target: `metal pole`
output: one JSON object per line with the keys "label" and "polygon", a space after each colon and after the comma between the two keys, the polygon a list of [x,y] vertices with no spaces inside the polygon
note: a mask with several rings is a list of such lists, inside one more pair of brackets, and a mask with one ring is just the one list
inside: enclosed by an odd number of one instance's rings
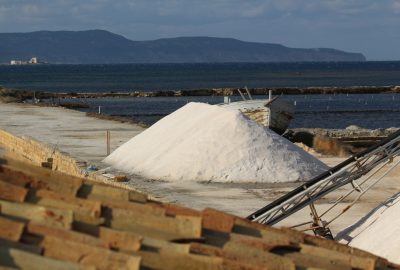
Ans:
{"label": "metal pole", "polygon": [[250,100],[252,100],[253,99],[251,95],[249,90],[248,89],[246,85],[245,88],[245,89],[247,93]]}
{"label": "metal pole", "polygon": [[272,90],[269,90],[269,100],[273,99],[272,98]]}
{"label": "metal pole", "polygon": [[107,156],[110,155],[110,130],[107,130],[107,136],[106,134],[107,140],[106,138],[107,142]]}

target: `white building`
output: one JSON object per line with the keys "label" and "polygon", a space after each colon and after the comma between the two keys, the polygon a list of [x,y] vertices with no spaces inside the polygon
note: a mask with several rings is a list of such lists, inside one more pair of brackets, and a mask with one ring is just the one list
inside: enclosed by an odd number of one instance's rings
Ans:
{"label": "white building", "polygon": [[29,60],[29,64],[38,64],[38,58],[37,57],[33,57]]}
{"label": "white building", "polygon": [[33,57],[28,61],[16,60],[12,60],[10,61],[10,65],[21,65],[34,64],[38,64],[40,63],[38,58],[37,57]]}
{"label": "white building", "polygon": [[23,61],[19,60],[11,60],[10,63],[12,65],[22,65],[23,63]]}

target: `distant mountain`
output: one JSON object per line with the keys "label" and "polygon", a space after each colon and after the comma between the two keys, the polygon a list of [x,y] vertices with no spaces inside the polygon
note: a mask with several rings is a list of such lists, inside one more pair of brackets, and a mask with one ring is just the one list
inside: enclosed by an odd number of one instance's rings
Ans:
{"label": "distant mountain", "polygon": [[350,53],[328,48],[306,49],[290,48],[277,44],[246,42],[230,38],[196,37],[188,37],[170,38],[147,41],[133,41],[119,35],[103,30],[90,30],[86,31],[42,31],[27,33],[0,33],[0,63],[9,63],[11,59],[28,60],[34,56],[49,63],[66,64],[100,64],[123,63],[185,63],[226,62],[284,62],[317,61],[366,61],[364,55],[357,53]]}

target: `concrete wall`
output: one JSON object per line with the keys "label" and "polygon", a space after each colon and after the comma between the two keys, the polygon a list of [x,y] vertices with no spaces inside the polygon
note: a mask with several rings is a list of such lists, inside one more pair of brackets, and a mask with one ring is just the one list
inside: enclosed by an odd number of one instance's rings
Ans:
{"label": "concrete wall", "polygon": [[49,167],[53,170],[62,172],[71,175],[81,177],[87,176],[86,175],[85,169],[86,165],[84,162],[79,162],[68,156],[68,154],[60,152],[52,147],[42,144],[28,137],[19,137],[10,133],[0,129],[0,146],[20,159],[24,160],[39,166]]}

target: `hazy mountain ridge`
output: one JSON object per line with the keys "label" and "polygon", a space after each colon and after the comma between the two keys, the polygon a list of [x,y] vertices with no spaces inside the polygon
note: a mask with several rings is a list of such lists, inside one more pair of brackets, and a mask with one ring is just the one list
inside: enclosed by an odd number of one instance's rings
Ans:
{"label": "hazy mountain ridge", "polygon": [[27,60],[35,55],[48,63],[67,64],[103,64],[126,63],[195,63],[218,62],[290,62],[313,61],[366,61],[364,55],[357,53],[351,53],[328,48],[310,49],[289,48],[279,44],[248,42],[230,38],[196,37],[189,37],[167,38],[148,41],[133,41],[119,35],[103,30],[90,30],[86,31],[42,31],[27,33],[0,33],[0,63],[8,63],[11,59]]}

